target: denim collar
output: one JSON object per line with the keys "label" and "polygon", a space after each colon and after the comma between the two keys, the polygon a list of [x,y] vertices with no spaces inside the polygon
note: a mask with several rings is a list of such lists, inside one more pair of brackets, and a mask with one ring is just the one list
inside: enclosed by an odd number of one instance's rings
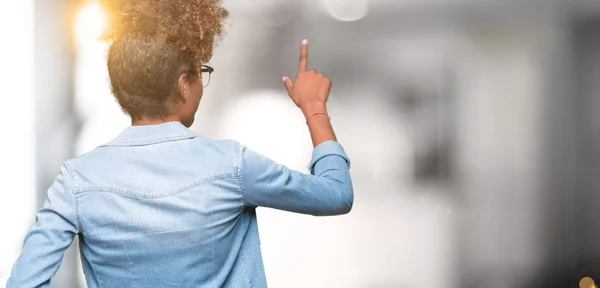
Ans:
{"label": "denim collar", "polygon": [[122,131],[117,137],[110,142],[102,146],[140,146],[172,141],[195,138],[197,134],[187,128],[179,122],[169,122],[155,125],[131,126]]}

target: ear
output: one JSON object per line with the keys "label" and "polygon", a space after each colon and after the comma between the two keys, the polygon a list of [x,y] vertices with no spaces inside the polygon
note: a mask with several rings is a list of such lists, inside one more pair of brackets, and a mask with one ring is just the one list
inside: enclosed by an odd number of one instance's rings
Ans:
{"label": "ear", "polygon": [[189,90],[190,88],[187,79],[187,74],[181,74],[178,79],[178,85],[179,91],[181,95],[181,100],[182,98],[183,102],[187,101],[187,100],[189,96]]}

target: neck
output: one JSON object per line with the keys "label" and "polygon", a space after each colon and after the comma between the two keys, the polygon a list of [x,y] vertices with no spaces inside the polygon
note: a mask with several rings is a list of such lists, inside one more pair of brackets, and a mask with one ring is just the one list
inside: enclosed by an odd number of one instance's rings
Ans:
{"label": "neck", "polygon": [[153,125],[161,124],[169,122],[181,122],[180,116],[176,115],[171,115],[161,118],[148,118],[146,117],[132,118],[132,126],[136,126]]}

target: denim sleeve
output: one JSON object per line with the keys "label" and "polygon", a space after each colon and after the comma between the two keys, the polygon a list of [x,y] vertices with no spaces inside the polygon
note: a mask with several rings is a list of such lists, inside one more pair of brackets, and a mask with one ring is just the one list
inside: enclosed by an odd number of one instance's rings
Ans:
{"label": "denim sleeve", "polygon": [[71,175],[64,164],[60,173],[48,191],[44,206],[39,210],[36,216],[36,222],[26,236],[21,254],[13,266],[10,278],[7,283],[7,288],[18,287],[50,287],[50,281],[60,266],[65,250],[69,247],[79,230],[76,218],[76,202],[72,189],[73,185]]}
{"label": "denim sleeve", "polygon": [[240,173],[245,202],[247,206],[263,206],[293,212],[318,216],[346,214],[351,210],[353,203],[353,189],[349,172],[350,162],[341,145],[333,141],[326,141],[315,147],[309,167],[310,175],[294,171],[242,146],[240,155],[241,155]]}

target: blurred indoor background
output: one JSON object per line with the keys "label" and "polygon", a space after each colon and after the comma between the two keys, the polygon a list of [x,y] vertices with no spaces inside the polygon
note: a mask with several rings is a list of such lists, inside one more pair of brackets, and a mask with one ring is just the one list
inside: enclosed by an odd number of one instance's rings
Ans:
{"label": "blurred indoor background", "polygon": [[[600,0],[224,0],[231,13],[224,38],[210,63],[215,68],[192,130],[212,139],[234,139],[292,168],[306,173],[312,147],[302,114],[288,98],[280,80],[282,76],[295,77],[300,41],[306,37],[310,41],[309,67],[321,71],[333,80],[329,109],[338,138],[353,161],[351,172],[356,191],[353,212],[343,217],[318,218],[259,208],[258,213],[265,267],[270,287],[372,287],[376,288],[447,287],[575,287],[584,275],[600,280],[600,215],[595,213],[600,203],[600,112],[600,49]],[[1,98],[0,191],[0,285],[4,285],[27,232],[63,162],[108,141],[129,124],[109,92],[105,59],[106,45],[96,40],[107,21],[97,2],[90,0],[0,0],[0,92]],[[52,282],[52,287],[85,287],[76,240]]]}

